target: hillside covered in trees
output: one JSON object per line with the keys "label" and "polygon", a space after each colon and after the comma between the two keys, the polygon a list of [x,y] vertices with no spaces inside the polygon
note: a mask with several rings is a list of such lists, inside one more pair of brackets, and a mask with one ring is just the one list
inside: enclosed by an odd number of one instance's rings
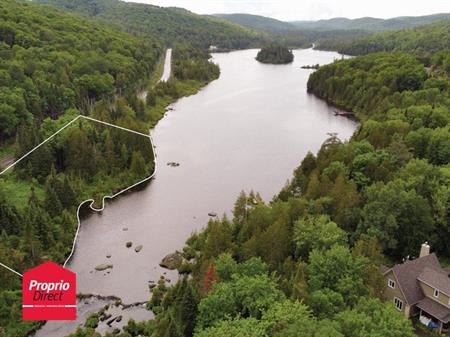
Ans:
{"label": "hillside covered in trees", "polygon": [[217,18],[201,16],[180,8],[164,8],[145,4],[131,3],[115,0],[37,0],[42,3],[47,3],[63,9],[83,14],[122,27],[126,30],[139,34],[156,36],[169,45],[175,42],[188,42],[198,47],[207,48],[213,45],[223,49],[237,49],[248,48],[263,38],[261,34],[243,27]]}
{"label": "hillside covered in trees", "polygon": [[331,44],[323,42],[321,44],[321,48],[333,49],[345,54],[352,55],[363,55],[374,52],[393,51],[399,50],[400,51],[412,52],[421,56],[428,56],[434,53],[450,46],[450,20],[446,20],[425,26],[397,31],[393,31],[378,33],[357,39],[336,41]]}
{"label": "hillside covered in trees", "polygon": [[67,110],[76,108],[87,113],[96,101],[112,99],[116,93],[126,95],[134,92],[146,83],[154,70],[163,50],[162,45],[155,39],[140,39],[110,27],[67,14],[62,13],[54,9],[13,0],[5,0],[0,3],[0,52],[1,56],[0,69],[0,142],[15,135],[19,125],[42,121],[45,117],[58,118]]}
{"label": "hillside covered in trees", "polygon": [[293,52],[286,47],[279,45],[271,45],[262,48],[258,53],[255,59],[262,63],[275,64],[285,64],[292,63],[294,59]]}
{"label": "hillside covered in trees", "polygon": [[343,30],[355,30],[378,31],[397,30],[427,25],[437,21],[450,19],[450,13],[444,13],[440,14],[437,14],[421,16],[410,16],[396,17],[388,19],[383,19],[370,17],[366,17],[354,19],[342,18],[334,18],[325,20],[311,21],[295,21],[290,23],[298,29],[330,31]]}

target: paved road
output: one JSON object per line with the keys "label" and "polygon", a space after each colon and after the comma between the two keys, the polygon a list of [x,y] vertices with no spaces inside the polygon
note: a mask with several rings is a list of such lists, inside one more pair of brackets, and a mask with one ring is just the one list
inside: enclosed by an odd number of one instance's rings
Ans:
{"label": "paved road", "polygon": [[165,60],[164,69],[162,76],[160,80],[162,82],[167,82],[169,79],[171,75],[171,70],[172,52],[172,48],[168,49],[167,48]]}
{"label": "paved road", "polygon": [[[167,82],[169,79],[171,75],[172,54],[172,49],[167,49],[164,64],[164,68],[163,73],[159,81],[157,82]],[[148,90],[146,89],[138,93],[138,98],[144,101],[146,100],[148,94]]]}

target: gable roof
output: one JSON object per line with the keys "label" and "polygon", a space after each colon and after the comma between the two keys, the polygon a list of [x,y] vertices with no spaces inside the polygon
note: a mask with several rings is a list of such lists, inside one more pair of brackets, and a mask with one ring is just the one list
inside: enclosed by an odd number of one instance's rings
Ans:
{"label": "gable roof", "polygon": [[435,270],[428,267],[425,267],[422,272],[418,277],[418,280],[432,287],[449,296],[450,296],[450,279],[447,273],[443,270]]}
{"label": "gable roof", "polygon": [[416,306],[444,323],[446,323],[450,322],[450,309],[439,303],[427,297],[422,300],[416,304]]}
{"label": "gable roof", "polygon": [[418,280],[418,278],[422,273],[426,267],[431,270],[441,271],[442,269],[436,255],[433,253],[426,256],[413,260],[409,260],[401,264],[396,265],[385,272],[385,275],[388,271],[392,270],[398,281],[399,286],[403,293],[408,304],[412,305],[423,299],[424,296]]}

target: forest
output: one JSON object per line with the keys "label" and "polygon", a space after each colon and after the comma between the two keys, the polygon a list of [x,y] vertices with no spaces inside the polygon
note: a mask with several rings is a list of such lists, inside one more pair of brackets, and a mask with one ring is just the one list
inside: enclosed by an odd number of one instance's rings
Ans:
{"label": "forest", "polygon": [[96,18],[108,23],[113,24],[140,35],[148,35],[157,36],[168,45],[178,42],[188,42],[196,47],[208,48],[212,45],[222,49],[241,49],[253,46],[263,39],[265,35],[218,18],[197,15],[180,8],[164,8],[146,4],[130,3],[117,0],[38,0],[39,2],[51,4],[62,9],[79,13]]}
{"label": "forest", "polygon": [[294,59],[294,53],[286,47],[279,45],[272,44],[268,46],[263,47],[258,53],[255,59],[262,63],[273,64],[285,64],[292,63]]}
{"label": "forest", "polygon": [[429,57],[434,53],[446,48],[450,48],[450,21],[449,19],[419,27],[396,31],[382,32],[362,37],[349,39],[325,40],[319,43],[320,49],[331,50],[337,50],[341,53],[349,55],[363,55],[376,52],[399,51],[412,52],[423,57]]}
{"label": "forest", "polygon": [[30,5],[20,1],[6,0],[0,3],[0,51],[1,55],[0,68],[0,141],[14,137],[20,125],[42,121],[45,117],[58,118],[70,109],[78,109],[83,112],[89,112],[96,101],[112,99],[116,93],[126,94],[134,92],[147,81],[163,51],[162,45],[155,39],[139,39],[112,28],[66,14],[53,9]]}

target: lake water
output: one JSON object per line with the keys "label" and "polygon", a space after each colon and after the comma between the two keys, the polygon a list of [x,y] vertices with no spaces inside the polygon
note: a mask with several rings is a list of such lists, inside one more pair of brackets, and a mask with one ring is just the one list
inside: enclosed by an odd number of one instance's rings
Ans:
{"label": "lake water", "polygon": [[[326,64],[341,56],[336,53],[310,50],[295,50],[295,62],[288,65],[267,65],[258,63],[255,59],[258,50],[248,50],[214,55],[214,60],[221,68],[221,77],[195,95],[179,100],[151,132],[156,147],[158,170],[155,178],[143,189],[109,202],[102,213],[94,213],[83,220],[75,253],[68,267],[77,273],[77,289],[79,293],[119,296],[126,303],[149,300],[148,281],[156,281],[167,271],[166,277],[174,280],[176,275],[157,266],[165,255],[181,248],[191,233],[204,227],[208,220],[208,213],[229,214],[237,197],[241,190],[258,192],[268,202],[285,184],[308,151],[316,152],[331,131],[348,140],[358,125],[347,118],[334,116],[333,108],[306,92],[306,84],[311,70],[301,69],[302,65]],[[94,271],[95,266],[103,263],[112,263],[114,268],[109,273]],[[137,254],[133,248],[137,245],[143,245],[143,249]],[[180,163],[178,167],[167,166],[168,161]],[[132,248],[126,248],[127,241],[134,243]]]}

